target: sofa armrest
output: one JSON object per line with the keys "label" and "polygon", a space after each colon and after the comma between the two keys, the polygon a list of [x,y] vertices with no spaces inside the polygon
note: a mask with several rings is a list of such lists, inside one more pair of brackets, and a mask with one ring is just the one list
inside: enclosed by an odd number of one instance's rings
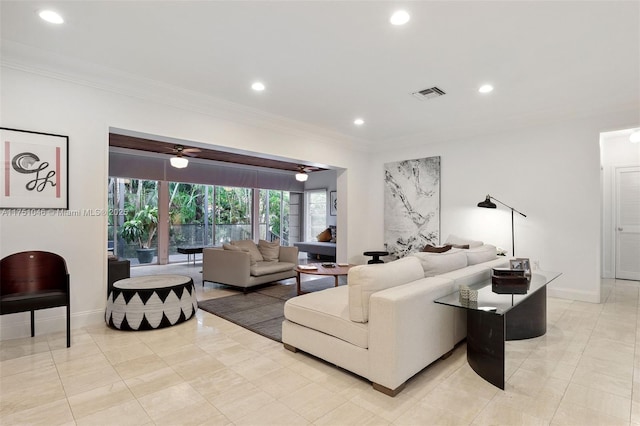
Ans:
{"label": "sofa armrest", "polygon": [[215,248],[205,248],[203,251],[203,281],[209,281],[219,283],[245,287],[249,284],[250,276],[250,265],[251,261],[249,252],[227,250]]}
{"label": "sofa armrest", "polygon": [[279,255],[279,262],[286,262],[294,264],[298,264],[298,248],[291,246],[280,246]]}
{"label": "sofa armrest", "polygon": [[390,389],[395,389],[419,371],[455,347],[454,328],[454,308],[434,303],[435,299],[442,297],[453,292],[453,281],[437,277],[430,277],[374,293],[370,299],[369,333],[370,369],[372,375],[371,380]]}

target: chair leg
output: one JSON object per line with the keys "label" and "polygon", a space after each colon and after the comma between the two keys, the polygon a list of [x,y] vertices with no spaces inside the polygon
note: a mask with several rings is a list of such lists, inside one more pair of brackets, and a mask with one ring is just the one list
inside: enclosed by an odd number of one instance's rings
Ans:
{"label": "chair leg", "polygon": [[31,329],[31,337],[34,337],[35,333],[34,320],[34,310],[32,310],[30,311]]}
{"label": "chair leg", "polygon": [[67,313],[66,311],[67,329],[67,348],[71,347],[70,346],[70,306],[68,303],[66,307]]}

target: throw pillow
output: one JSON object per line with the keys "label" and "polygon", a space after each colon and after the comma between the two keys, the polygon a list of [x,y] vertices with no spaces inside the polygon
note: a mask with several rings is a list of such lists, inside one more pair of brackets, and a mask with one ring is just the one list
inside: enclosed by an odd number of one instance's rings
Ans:
{"label": "throw pillow", "polygon": [[438,247],[427,244],[423,249],[422,252],[438,253],[442,253],[450,250],[453,247],[450,245],[446,245]]}
{"label": "throw pillow", "polygon": [[497,258],[497,250],[495,246],[491,245],[485,245],[475,248],[469,249],[466,253],[468,265],[473,265],[493,260]]}
{"label": "throw pillow", "polygon": [[254,241],[250,240],[238,240],[236,241],[231,241],[231,244],[240,247],[243,251],[247,251],[251,257],[252,263],[257,262],[264,261],[263,257]]}
{"label": "throw pillow", "polygon": [[469,245],[469,248],[479,247],[483,245],[482,241],[471,240],[462,238],[452,234],[446,239],[446,244],[465,245]]}
{"label": "throw pillow", "polygon": [[328,228],[324,230],[324,231],[317,235],[317,238],[318,242],[329,242],[331,239],[331,230]]}
{"label": "throw pillow", "polygon": [[[236,251],[245,252],[249,254],[250,255],[249,251],[231,243],[227,244],[225,244],[227,243],[223,244],[223,250],[232,251]],[[250,265],[255,265],[256,261],[250,256]]]}
{"label": "throw pillow", "polygon": [[463,249],[468,249],[470,248],[469,244],[452,244],[450,245],[454,248]]}
{"label": "throw pillow", "polygon": [[279,261],[280,242],[279,238],[272,242],[260,239],[258,245],[258,249],[262,256],[265,261]]}
{"label": "throw pillow", "polygon": [[424,272],[424,277],[430,277],[466,267],[468,264],[466,253],[457,249],[452,249],[444,253],[434,253],[420,252],[411,254],[411,256],[417,257],[422,265]]}

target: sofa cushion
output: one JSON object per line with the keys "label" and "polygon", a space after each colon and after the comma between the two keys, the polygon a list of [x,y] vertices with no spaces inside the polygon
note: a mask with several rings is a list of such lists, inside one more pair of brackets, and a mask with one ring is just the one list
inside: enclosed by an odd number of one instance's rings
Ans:
{"label": "sofa cushion", "polygon": [[368,322],[369,314],[369,299],[372,294],[378,291],[408,283],[424,277],[423,270],[418,259],[409,256],[387,263],[381,264],[359,265],[350,269],[348,274],[349,304],[349,316],[352,321],[364,323]]}
{"label": "sofa cushion", "polygon": [[409,256],[417,258],[420,262],[423,270],[424,277],[430,277],[466,267],[468,263],[466,253],[460,249],[453,249],[442,253],[431,253],[421,252],[413,253]]}
{"label": "sofa cushion", "polygon": [[[224,249],[222,250],[233,251],[238,251],[247,253],[250,255],[249,252],[248,250],[244,249],[239,246],[225,243],[222,248]],[[250,256],[250,261],[250,265],[255,265],[256,261]]]}
{"label": "sofa cushion", "polygon": [[349,291],[348,286],[340,286],[292,298],[285,303],[284,315],[287,320],[345,341],[364,349],[368,349],[368,324],[351,321],[349,315]]}
{"label": "sofa cushion", "polygon": [[254,241],[250,240],[238,240],[236,241],[231,241],[231,244],[239,247],[243,250],[248,252],[251,256],[252,262],[260,262],[264,260],[264,259]]}
{"label": "sofa cushion", "polygon": [[497,258],[497,250],[495,246],[491,245],[483,245],[476,248],[471,248],[464,251],[466,252],[468,265],[473,265],[489,261]]}
{"label": "sofa cushion", "polygon": [[279,259],[280,243],[279,238],[272,242],[260,239],[258,245],[258,249],[262,256],[264,261],[276,261]]}
{"label": "sofa cushion", "polygon": [[263,261],[261,262],[257,262],[250,266],[250,275],[257,277],[277,273],[290,271],[295,268],[295,264],[286,262],[270,261]]}
{"label": "sofa cushion", "polygon": [[446,244],[449,244],[458,246],[462,246],[467,245],[471,248],[479,247],[483,245],[483,241],[478,241],[462,238],[452,234],[450,235],[449,235],[446,241]]}
{"label": "sofa cushion", "polygon": [[454,283],[454,289],[457,290],[460,285],[470,285],[480,283],[489,280],[491,277],[491,272],[492,268],[508,266],[508,259],[503,258],[469,266],[464,268],[439,275],[439,278],[451,279]]}

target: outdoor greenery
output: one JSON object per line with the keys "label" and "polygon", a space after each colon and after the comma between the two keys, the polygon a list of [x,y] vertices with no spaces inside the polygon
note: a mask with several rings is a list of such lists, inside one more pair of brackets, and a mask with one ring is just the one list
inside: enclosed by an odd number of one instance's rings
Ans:
{"label": "outdoor greenery", "polygon": [[137,241],[140,248],[150,248],[158,226],[158,208],[145,205],[144,208],[136,212],[132,218],[124,223],[121,230],[121,235],[125,241],[129,242],[129,243]]}
{"label": "outdoor greenery", "polygon": [[[230,240],[252,238],[252,218],[254,195],[254,189],[247,188],[214,186],[174,182],[169,182],[169,254],[175,254],[177,246],[186,245],[217,245]],[[134,247],[155,247],[158,221],[158,182],[133,179],[109,178],[108,184],[109,194],[109,208],[116,213],[109,217],[109,240],[113,241],[121,237],[120,244],[116,244],[119,257],[135,257]],[[283,244],[287,244],[289,224],[289,192],[260,189],[262,190],[257,190],[259,199],[259,216],[255,218],[259,223],[259,238],[281,238]],[[150,224],[154,225],[152,230]]]}

